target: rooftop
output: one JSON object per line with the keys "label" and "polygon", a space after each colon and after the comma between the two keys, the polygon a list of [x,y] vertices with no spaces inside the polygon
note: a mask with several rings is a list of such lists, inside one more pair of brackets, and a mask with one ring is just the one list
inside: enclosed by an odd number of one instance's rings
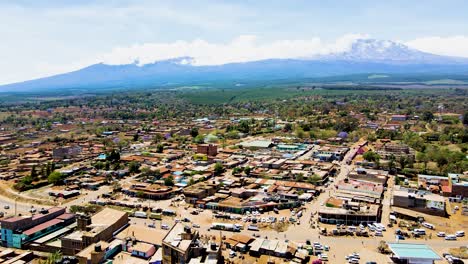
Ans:
{"label": "rooftop", "polygon": [[[182,251],[186,251],[189,247],[192,242],[193,238],[193,236],[189,239],[182,239],[184,238],[183,234],[185,234],[185,225],[181,223],[176,223],[169,232],[163,240],[163,243],[166,243]],[[191,229],[192,234],[196,235],[198,231]]]}
{"label": "rooftop", "polygon": [[418,244],[398,243],[388,243],[389,248],[392,250],[396,257],[400,259],[420,259],[439,260],[441,259],[438,254],[427,245],[423,244]]}
{"label": "rooftop", "polygon": [[142,226],[134,225],[129,225],[129,226],[116,235],[116,238],[123,240],[128,237],[130,236],[134,237],[139,241],[149,243],[156,245],[162,245],[162,241],[167,232],[166,230],[158,229],[154,228],[150,228]]}
{"label": "rooftop", "polygon": [[108,208],[104,208],[103,210],[96,214],[92,216],[92,224],[93,226],[98,225],[109,225],[114,224],[116,220],[122,217],[128,213],[125,212]]}

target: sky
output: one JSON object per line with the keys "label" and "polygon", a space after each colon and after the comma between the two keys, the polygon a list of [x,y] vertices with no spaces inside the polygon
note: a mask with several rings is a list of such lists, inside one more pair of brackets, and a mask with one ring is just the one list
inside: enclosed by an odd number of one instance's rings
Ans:
{"label": "sky", "polygon": [[329,0],[325,1],[313,0],[262,0],[212,1],[208,0],[136,1],[110,1],[70,0],[60,1],[22,0],[8,1],[0,0],[0,84],[12,83],[76,70],[95,63],[122,64],[136,62],[143,64],[165,59],[184,56],[194,57],[194,65],[206,65],[248,61],[269,58],[300,58],[321,54],[344,51],[358,38],[386,39],[400,42],[416,49],[437,54],[468,57],[468,1],[446,0],[435,1],[389,0]]}

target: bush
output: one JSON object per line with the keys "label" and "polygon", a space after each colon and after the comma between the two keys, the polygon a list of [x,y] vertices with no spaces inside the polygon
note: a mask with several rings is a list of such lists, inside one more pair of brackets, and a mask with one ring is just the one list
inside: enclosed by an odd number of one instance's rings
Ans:
{"label": "bush", "polygon": [[60,172],[57,171],[53,171],[48,177],[48,182],[54,185],[56,185],[62,182],[64,178],[64,174],[63,176]]}

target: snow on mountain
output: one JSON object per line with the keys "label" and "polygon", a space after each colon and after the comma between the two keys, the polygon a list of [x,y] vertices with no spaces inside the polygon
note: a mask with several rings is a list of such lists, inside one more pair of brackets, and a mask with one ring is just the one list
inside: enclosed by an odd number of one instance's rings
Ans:
{"label": "snow on mountain", "polygon": [[443,56],[428,53],[413,49],[403,44],[389,40],[363,39],[358,39],[350,46],[349,50],[342,52],[328,54],[315,57],[311,59],[326,60],[365,61],[392,63],[427,63],[431,64],[438,63],[448,64],[455,63],[467,63],[468,59],[462,58]]}

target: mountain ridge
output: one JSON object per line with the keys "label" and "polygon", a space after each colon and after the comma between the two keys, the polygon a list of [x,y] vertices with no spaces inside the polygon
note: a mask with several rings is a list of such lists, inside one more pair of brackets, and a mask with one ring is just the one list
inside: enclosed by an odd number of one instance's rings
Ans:
{"label": "mountain ridge", "polygon": [[233,81],[266,80],[322,77],[355,74],[376,73],[399,74],[409,73],[420,74],[468,74],[468,58],[451,57],[432,54],[410,48],[403,44],[387,40],[364,39],[356,41],[345,51],[299,59],[270,59],[255,61],[239,62],[216,65],[195,65],[196,58],[188,57],[178,57],[147,64],[142,64],[137,60],[130,64],[112,65],[101,63],[94,64],[75,71],[28,81],[0,86],[0,91],[35,91],[59,89],[102,89],[116,87],[124,88],[145,87],[154,87],[172,85],[181,85],[222,81]]}

